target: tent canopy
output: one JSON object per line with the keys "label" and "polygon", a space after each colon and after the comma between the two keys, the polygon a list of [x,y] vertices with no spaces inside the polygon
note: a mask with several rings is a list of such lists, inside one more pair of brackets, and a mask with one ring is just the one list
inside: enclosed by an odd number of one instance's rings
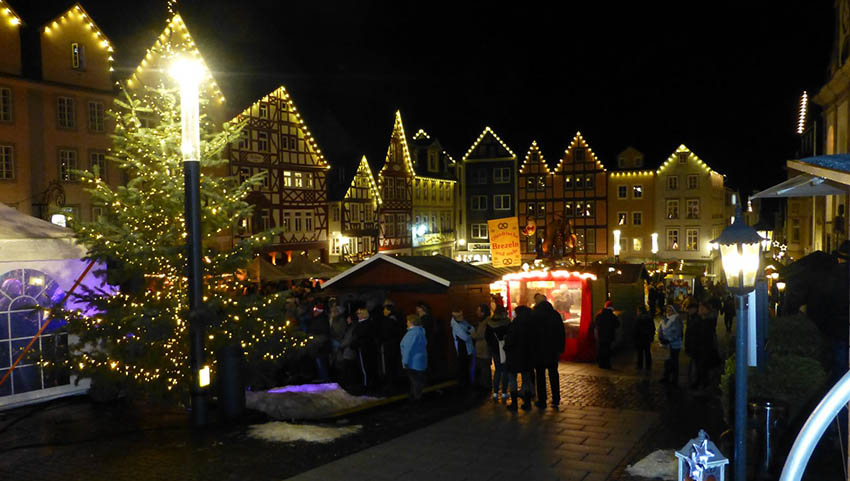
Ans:
{"label": "tent canopy", "polygon": [[820,177],[808,174],[800,174],[779,184],[754,194],[750,197],[751,199],[766,198],[811,197],[815,196],[838,195],[845,195],[849,193],[847,187],[839,183]]}
{"label": "tent canopy", "polygon": [[292,257],[289,263],[278,269],[283,276],[282,279],[292,280],[296,280],[314,278],[330,278],[339,274],[339,271],[330,266],[317,261],[310,261],[307,257],[300,255]]}
{"label": "tent canopy", "polygon": [[87,252],[85,248],[76,244],[73,231],[53,224],[44,220],[24,214],[4,204],[0,204],[0,262],[15,261],[32,261],[78,259],[85,257]]}
{"label": "tent canopy", "polygon": [[249,279],[259,282],[273,282],[290,279],[282,273],[280,268],[270,263],[261,257],[257,257],[248,265],[247,270]]}

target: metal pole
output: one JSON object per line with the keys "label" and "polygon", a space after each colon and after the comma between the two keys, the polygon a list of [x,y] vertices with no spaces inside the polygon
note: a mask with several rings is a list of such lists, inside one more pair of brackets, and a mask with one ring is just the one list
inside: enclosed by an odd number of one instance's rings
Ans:
{"label": "metal pole", "polygon": [[747,477],[746,450],[747,410],[747,330],[748,326],[746,304],[747,295],[737,295],[738,301],[736,335],[736,365],[735,388],[735,426],[734,430],[735,440],[734,456],[735,472],[735,481],[746,481]]}
{"label": "metal pole", "polygon": [[204,338],[205,328],[202,317],[198,315],[202,300],[201,243],[200,204],[200,131],[199,108],[199,88],[200,74],[197,66],[186,63],[178,80],[180,84],[182,141],[185,182],[185,219],[187,235],[186,245],[187,251],[188,296],[190,312],[188,322],[189,328],[191,380],[191,419],[194,427],[203,427],[206,423],[207,411],[206,392],[200,385],[199,374],[205,363]]}

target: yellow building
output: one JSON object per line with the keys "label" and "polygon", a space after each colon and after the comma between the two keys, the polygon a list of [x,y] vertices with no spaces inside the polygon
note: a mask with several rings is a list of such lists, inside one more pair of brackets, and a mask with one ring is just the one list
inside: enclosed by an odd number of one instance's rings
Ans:
{"label": "yellow building", "polygon": [[456,162],[442,147],[437,138],[433,138],[421,129],[414,135],[410,145],[411,157],[416,175],[413,181],[413,197],[412,208],[413,222],[412,235],[413,255],[428,255],[438,253],[452,258],[455,248],[456,229],[455,228]]}
{"label": "yellow building", "polygon": [[[108,133],[110,128],[106,113],[114,98],[112,75],[113,48],[110,41],[78,2],[40,25],[37,19],[22,18],[4,1],[0,1],[0,130],[0,201],[31,215],[47,218],[54,214],[65,214],[68,219],[92,220],[103,212],[103,206],[92,205],[75,170],[96,169],[112,186],[121,182],[119,172],[105,160],[106,153],[111,143]],[[33,35],[23,35],[26,29],[32,30]]]}
{"label": "yellow building", "polygon": [[[377,185],[366,157],[363,156],[354,175],[346,187],[340,185],[330,190],[331,198],[329,204],[330,262],[337,262],[341,260],[360,261],[377,253],[379,232],[378,217],[382,201]],[[335,192],[345,193],[341,198],[332,198]]]}
{"label": "yellow building", "polygon": [[[621,261],[636,262],[645,262],[653,260],[652,245],[652,235],[655,231],[655,187],[656,176],[654,171],[645,169],[643,153],[629,147],[618,155],[617,162],[618,169],[608,173],[608,232],[611,237],[608,254],[611,258],[617,255]],[[615,248],[615,238],[619,230],[619,252]]]}

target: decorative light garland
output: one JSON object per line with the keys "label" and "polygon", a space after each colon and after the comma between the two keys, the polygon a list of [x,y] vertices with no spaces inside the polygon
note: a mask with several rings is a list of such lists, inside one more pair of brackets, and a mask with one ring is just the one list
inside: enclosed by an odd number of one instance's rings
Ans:
{"label": "decorative light garland", "polygon": [[477,147],[484,138],[489,134],[501,144],[504,149],[509,153],[511,157],[515,159],[516,155],[507,145],[489,126],[485,126],[485,128],[472,145],[467,151],[462,158],[462,161],[466,161],[471,154]]}

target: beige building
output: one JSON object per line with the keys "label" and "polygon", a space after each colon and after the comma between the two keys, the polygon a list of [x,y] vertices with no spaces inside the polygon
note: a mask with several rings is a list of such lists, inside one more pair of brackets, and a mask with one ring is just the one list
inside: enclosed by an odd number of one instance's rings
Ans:
{"label": "beige building", "polygon": [[655,230],[659,235],[659,257],[663,260],[683,260],[696,264],[705,264],[711,273],[715,271],[715,263],[719,258],[719,251],[712,248],[711,241],[718,236],[729,220],[726,216],[726,193],[723,176],[712,169],[694,153],[684,145],[680,145],[655,173],[656,180],[655,203]]}
{"label": "beige building", "polygon": [[[78,2],[41,25],[29,25],[28,19],[20,17],[7,3],[0,1],[0,130],[0,201],[28,214],[44,218],[63,213],[68,220],[79,219],[88,221],[103,213],[103,207],[92,204],[76,170],[96,169],[107,182],[113,185],[121,182],[119,172],[106,161],[106,153],[111,143],[108,133],[110,128],[106,113],[114,98],[112,75],[113,48],[109,40]],[[37,35],[24,35],[23,29],[37,30]]]}
{"label": "beige building", "polygon": [[654,257],[652,251],[652,234],[656,233],[655,218],[655,209],[656,175],[655,171],[645,169],[644,155],[630,146],[618,155],[617,160],[618,169],[608,173],[608,232],[611,237],[608,255],[613,258],[617,252],[615,248],[615,232],[619,230],[619,260],[629,262],[642,262],[651,261]]}
{"label": "beige building", "polygon": [[453,258],[456,237],[455,212],[456,179],[455,175],[456,163],[442,147],[438,140],[421,129],[413,137],[410,143],[411,158],[416,175],[413,181],[413,200],[412,204],[413,226],[411,230],[413,250],[413,255],[425,255],[440,254]]}

